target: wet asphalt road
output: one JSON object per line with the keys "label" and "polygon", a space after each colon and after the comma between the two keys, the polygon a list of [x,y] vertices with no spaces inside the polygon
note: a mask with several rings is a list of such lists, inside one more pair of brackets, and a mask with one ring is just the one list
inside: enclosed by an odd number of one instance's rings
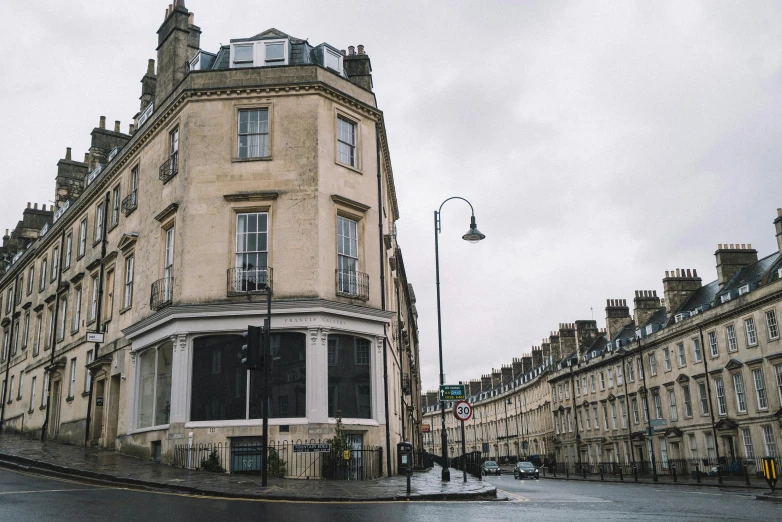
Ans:
{"label": "wet asphalt road", "polygon": [[258,520],[311,521],[356,521],[387,522],[403,520],[492,522],[530,520],[604,521],[623,520],[727,520],[778,521],[782,519],[782,505],[757,501],[750,494],[720,491],[710,488],[679,487],[675,488],[625,484],[600,484],[547,480],[517,481],[508,476],[488,479],[513,500],[506,502],[442,502],[364,503],[357,504],[266,502],[199,498],[182,495],[93,486],[0,469],[0,521],[27,522],[49,520],[60,522],[116,521],[143,522],[165,521],[169,522]]}

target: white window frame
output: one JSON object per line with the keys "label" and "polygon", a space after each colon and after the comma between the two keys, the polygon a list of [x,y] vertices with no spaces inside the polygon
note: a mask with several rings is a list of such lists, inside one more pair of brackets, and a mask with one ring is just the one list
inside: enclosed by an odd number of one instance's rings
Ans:
{"label": "white window frame", "polygon": [[31,393],[30,400],[29,411],[33,411],[35,403],[36,387],[37,380],[37,376],[33,376],[31,382]]}
{"label": "white window frame", "polygon": [[120,186],[116,185],[112,191],[112,199],[113,197],[112,205],[111,226],[112,228],[117,226],[119,222],[120,206],[120,201],[121,195]]}
{"label": "white window frame", "polygon": [[777,319],[775,309],[765,310],[765,313],[768,336],[769,340],[778,339],[779,337],[779,327]]}
{"label": "white window frame", "polygon": [[700,345],[700,339],[695,336],[692,340],[693,345],[694,363],[700,363],[703,359],[703,355],[702,348]]}
{"label": "white window frame", "polygon": [[72,248],[73,236],[72,232],[69,232],[66,237],[66,245],[64,265],[64,269],[68,269],[71,264]]}
{"label": "white window frame", "polygon": [[702,381],[697,382],[701,415],[704,416],[708,416],[709,414],[708,391],[707,393],[706,382]]}
{"label": "white window frame", "polygon": [[[325,46],[323,46],[323,65],[325,68],[336,72],[336,73],[341,75],[343,70],[343,57],[341,53]],[[337,58],[337,70],[328,65],[328,58],[326,57],[330,55]]]}
{"label": "white window frame", "polygon": [[648,354],[648,358],[650,367],[650,376],[657,376],[655,352],[652,352]]}
{"label": "white window frame", "polygon": [[717,400],[718,410],[718,415],[723,416],[727,415],[727,409],[725,393],[724,387],[724,383],[722,378],[714,378],[715,387],[715,391]]}
{"label": "white window frame", "polygon": [[757,337],[757,333],[755,325],[754,317],[749,317],[744,319],[746,339],[748,346],[756,346],[758,342]]}
{"label": "white window frame", "polygon": [[775,374],[778,392],[779,398],[782,404],[782,364],[776,364],[774,367]]}
{"label": "white window frame", "polygon": [[57,341],[62,341],[65,337],[66,332],[67,328],[67,311],[68,299],[67,297],[63,297],[60,308],[61,314],[59,320],[58,330]]}
{"label": "white window frame", "polygon": [[36,335],[33,348],[33,358],[39,354],[41,345],[41,339],[43,328],[43,314],[39,312],[36,316]]}
{"label": "white window frame", "polygon": [[765,388],[765,383],[763,373],[761,368],[757,368],[752,370],[753,381],[756,393],[756,402],[758,410],[763,411],[768,410],[768,399]]}
{"label": "white window frame", "polygon": [[675,422],[678,418],[678,412],[676,402],[675,390],[671,389],[668,389],[669,404],[670,420]]}
{"label": "white window frame", "polygon": [[88,368],[86,368],[89,364],[93,362],[94,358],[94,352],[92,348],[87,351],[87,359],[85,367],[85,376],[84,392],[88,394],[91,389],[91,384],[92,380],[91,377],[91,373]]}
{"label": "white window frame", "polygon": [[123,288],[123,310],[128,309],[132,306],[133,288],[134,266],[134,254],[128,255],[125,260],[125,276]]}
{"label": "white window frame", "polygon": [[668,347],[667,347],[663,349],[665,371],[671,371],[672,367],[671,364],[670,351]]}
{"label": "white window frame", "polygon": [[[267,66],[280,66],[289,64],[290,56],[288,39],[272,39],[270,40],[249,41],[236,42],[230,44],[230,68],[241,68]],[[266,54],[266,46],[271,45],[279,44],[283,44],[283,59],[272,63],[267,63]],[[237,61],[235,58],[237,47],[252,47],[252,60],[247,60]]]}
{"label": "white window frame", "polygon": [[73,357],[71,360],[70,376],[69,385],[69,391],[68,398],[73,398],[75,394],[76,370],[77,358]]}
{"label": "white window frame", "polygon": [[47,274],[48,260],[46,256],[44,256],[41,263],[41,269],[39,287],[39,292],[44,290],[46,286],[47,278]]}
{"label": "white window frame", "polygon": [[737,407],[737,411],[740,413],[747,413],[746,400],[743,379],[742,375],[739,373],[734,373],[732,376],[734,385],[734,389],[736,397]]}
{"label": "white window frame", "polygon": [[624,384],[623,377],[622,366],[620,363],[616,368],[616,381],[618,386],[620,386]]}
{"label": "white window frame", "polygon": [[104,206],[102,203],[96,206],[96,220],[94,228],[94,244],[99,243],[102,239],[103,234],[104,218]]}
{"label": "white window frame", "polygon": [[768,425],[762,426],[764,439],[765,451],[766,456],[776,458],[777,454],[776,443],[773,431],[773,427]]}
{"label": "white window frame", "polygon": [[[237,109],[236,123],[237,127],[236,154],[238,159],[251,159],[268,158],[271,156],[270,151],[270,142],[271,112],[269,107],[242,107]],[[250,132],[250,124],[248,119],[247,127],[248,131],[244,133],[241,132],[242,128],[242,114],[248,115],[252,112],[258,112],[258,132]],[[243,150],[241,140],[242,136],[258,136],[258,154],[251,154],[252,149],[248,143]],[[266,125],[265,132],[262,132],[261,119],[262,114],[266,114],[265,125]],[[241,153],[244,149],[244,155]]]}
{"label": "white window frame", "polygon": [[735,333],[735,326],[732,324],[726,326],[726,337],[729,354],[730,353],[736,352],[738,348]]}
{"label": "white window frame", "polygon": [[[336,163],[355,169],[359,169],[359,122],[355,119],[338,112],[336,124]],[[341,121],[352,126],[352,142],[342,139],[343,135],[340,129],[340,123]],[[348,157],[346,162],[341,159],[340,144],[343,144],[352,153],[352,157]]]}
{"label": "white window frame", "polygon": [[708,332],[708,336],[710,349],[710,354],[712,358],[719,356],[719,352],[717,339],[717,335],[715,330]]}
{"label": "white window frame", "polygon": [[83,286],[78,286],[75,290],[76,296],[74,302],[74,309],[72,323],[72,331],[74,332],[78,331],[80,327],[81,317],[81,312],[83,293]]}
{"label": "white window frame", "polygon": [[682,385],[682,389],[684,408],[684,414],[685,418],[689,418],[693,417],[693,413],[691,401],[691,393],[688,385]]}
{"label": "white window frame", "polygon": [[754,460],[755,456],[751,432],[749,428],[741,428],[742,440],[744,451],[745,458],[748,460]]}
{"label": "white window frame", "polygon": [[90,276],[91,289],[90,306],[88,317],[88,323],[92,323],[96,318],[97,314],[98,296],[98,273]]}
{"label": "white window frame", "polygon": [[77,253],[77,258],[82,257],[86,253],[87,225],[87,216],[80,221],[79,230],[79,243]]}
{"label": "white window frame", "polygon": [[58,273],[59,267],[59,247],[55,246],[52,253],[51,276],[51,280],[52,282],[56,281]]}

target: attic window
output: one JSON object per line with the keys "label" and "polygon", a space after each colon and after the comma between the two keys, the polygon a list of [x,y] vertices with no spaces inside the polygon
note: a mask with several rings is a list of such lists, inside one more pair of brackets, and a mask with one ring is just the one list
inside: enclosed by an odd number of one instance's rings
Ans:
{"label": "attic window", "polygon": [[342,56],[338,53],[328,48],[324,48],[324,66],[335,71],[340,74],[342,70]]}
{"label": "attic window", "polygon": [[731,296],[730,293],[727,293],[720,296],[720,301],[721,303],[725,303],[731,300]]}
{"label": "attic window", "polygon": [[653,329],[652,325],[647,325],[646,328],[646,334],[648,335],[652,334],[653,330]]}
{"label": "attic window", "polygon": [[266,40],[254,42],[247,42],[231,44],[231,68],[286,65],[288,64],[288,40],[283,39],[281,40]]}
{"label": "attic window", "polygon": [[251,67],[254,65],[254,44],[245,44],[243,45],[234,45],[232,48],[232,53],[233,57],[232,64],[234,68]]}
{"label": "attic window", "polygon": [[738,295],[743,295],[750,292],[749,284],[746,284],[744,285],[738,289]]}

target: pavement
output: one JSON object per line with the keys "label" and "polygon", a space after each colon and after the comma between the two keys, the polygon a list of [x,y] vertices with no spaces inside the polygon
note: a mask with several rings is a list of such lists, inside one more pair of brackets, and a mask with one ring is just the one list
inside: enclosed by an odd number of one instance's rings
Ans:
{"label": "pavement", "polygon": [[[700,483],[689,475],[679,475],[676,482],[671,475],[658,475],[658,481],[654,481],[652,475],[639,475],[636,483],[634,476],[625,474],[621,479],[619,475],[604,474],[603,479],[597,474],[587,474],[585,479],[583,475],[557,473],[556,476],[548,471],[544,472],[544,468],[540,468],[540,478],[567,481],[581,481],[603,483],[632,483],[654,485],[667,485],[674,486],[683,485],[701,487],[734,488],[745,490],[755,490],[759,492],[764,491],[770,494],[770,489],[764,479],[751,475],[749,486],[744,476],[725,476],[721,485],[717,478],[702,475]],[[501,465],[502,475],[513,475],[513,465]]]}
{"label": "pavement", "polygon": [[490,484],[469,476],[466,483],[462,481],[461,474],[452,469],[452,480],[444,484],[440,479],[441,467],[414,473],[411,479],[411,495],[406,495],[406,477],[399,475],[364,481],[304,480],[269,478],[266,487],[261,486],[261,477],[256,475],[236,475],[183,469],[122,455],[116,452],[41,441],[5,434],[0,437],[0,466],[10,469],[29,471],[54,477],[78,479],[89,483],[157,489],[213,497],[300,501],[345,502],[412,500],[497,500],[496,488]]}

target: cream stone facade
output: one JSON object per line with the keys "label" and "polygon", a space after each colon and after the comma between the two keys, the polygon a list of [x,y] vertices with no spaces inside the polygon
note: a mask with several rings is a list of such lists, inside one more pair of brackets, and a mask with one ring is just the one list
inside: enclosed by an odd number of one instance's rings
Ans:
{"label": "cream stone facade", "polygon": [[[2,428],[78,444],[92,444],[170,463],[176,444],[220,442],[261,435],[260,372],[248,372],[237,359],[247,325],[262,325],[267,313],[267,290],[271,289],[272,354],[269,440],[286,441],[329,439],[339,416],[355,444],[390,449],[402,438],[402,424],[420,427],[420,386],[415,300],[404,274],[393,225],[399,216],[383,117],[372,91],[369,59],[362,46],[345,54],[326,44],[315,47],[275,29],[232,42],[213,54],[199,48],[200,30],[182,1],[169,9],[159,32],[157,70],[152,60],[142,81],[141,109],[127,133],[105,129],[105,118],[92,133],[93,145],[83,162],[72,161],[69,152],[59,164],[55,218],[23,246],[0,280],[2,321],[4,397]],[[102,343],[88,342],[87,333],[104,330]]]}
{"label": "cream stone facade", "polygon": [[[632,313],[625,299],[609,299],[606,308],[606,330],[599,330],[593,319],[562,324],[528,355],[469,384],[470,397],[475,413],[467,431],[467,451],[481,451],[487,459],[529,458],[569,472],[632,472],[634,466],[641,473],[714,473],[742,475],[759,473],[760,457],[780,458],[782,450],[782,347],[780,339],[780,317],[782,313],[782,208],[774,221],[778,250],[760,259],[750,244],[721,244],[715,252],[717,279],[705,286],[695,270],[668,270],[662,282],[664,298],[652,290],[636,290]],[[546,444],[526,451],[518,447],[519,429],[530,409],[516,404],[528,404],[546,410],[534,436]],[[432,425],[433,435],[426,440],[439,455],[440,406],[435,392],[428,392],[424,399],[424,422]],[[461,454],[460,435],[449,405],[445,406],[450,456]]]}

